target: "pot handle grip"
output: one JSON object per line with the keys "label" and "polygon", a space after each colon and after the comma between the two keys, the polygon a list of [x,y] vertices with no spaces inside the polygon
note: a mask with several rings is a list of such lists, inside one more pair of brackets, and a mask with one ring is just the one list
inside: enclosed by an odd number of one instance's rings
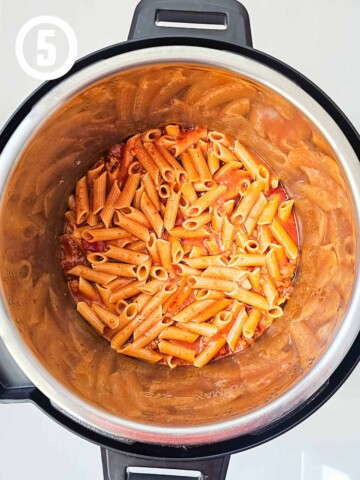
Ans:
{"label": "pot handle grip", "polygon": [[102,448],[101,450],[104,476],[104,480],[206,480],[225,480],[230,458],[229,455],[203,460],[181,459],[183,460],[139,458],[110,450]]}
{"label": "pot handle grip", "polygon": [[128,40],[159,37],[193,37],[205,39],[219,40],[238,45],[252,47],[252,40],[249,16],[244,6],[236,0],[180,0],[141,0],[135,10],[128,38]]}
{"label": "pot handle grip", "polygon": [[0,403],[8,403],[30,401],[32,398],[36,388],[20,369],[11,356],[0,337]]}

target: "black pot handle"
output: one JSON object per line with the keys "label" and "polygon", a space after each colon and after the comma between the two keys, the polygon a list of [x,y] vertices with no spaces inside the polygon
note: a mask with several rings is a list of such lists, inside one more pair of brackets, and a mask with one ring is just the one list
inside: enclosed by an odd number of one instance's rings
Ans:
{"label": "black pot handle", "polygon": [[[137,6],[133,17],[128,40],[137,39],[169,36],[174,37],[189,37],[206,38],[225,41],[237,45],[252,47],[252,40],[249,16],[244,6],[236,0],[141,0]],[[188,28],[178,25],[186,24]]]}
{"label": "black pot handle", "polygon": [[[104,480],[206,480],[225,480],[229,462],[230,456],[228,455],[216,458],[204,460],[190,460],[149,459],[144,459],[101,448],[104,476]],[[164,471],[160,470],[165,468],[168,472]],[[172,470],[170,475],[169,470]]]}
{"label": "black pot handle", "polygon": [[8,403],[30,401],[36,389],[36,388],[19,368],[9,353],[1,339],[0,340],[0,403]]}

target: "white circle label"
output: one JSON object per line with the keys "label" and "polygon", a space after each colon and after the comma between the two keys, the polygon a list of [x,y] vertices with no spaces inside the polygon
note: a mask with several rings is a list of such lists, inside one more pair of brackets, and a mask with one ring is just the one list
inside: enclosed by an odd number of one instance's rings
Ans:
{"label": "white circle label", "polygon": [[40,16],[32,19],[24,24],[17,35],[15,48],[17,59],[22,69],[29,75],[34,78],[42,80],[49,80],[61,77],[69,71],[75,62],[77,55],[77,41],[75,33],[69,24],[62,19],[54,16]]}

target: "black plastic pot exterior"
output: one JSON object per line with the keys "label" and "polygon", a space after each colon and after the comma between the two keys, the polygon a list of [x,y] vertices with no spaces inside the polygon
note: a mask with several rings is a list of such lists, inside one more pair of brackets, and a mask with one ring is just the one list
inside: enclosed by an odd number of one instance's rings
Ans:
{"label": "black plastic pot exterior", "polygon": [[[136,10],[130,33],[142,38],[119,44],[100,50],[77,61],[72,68],[64,77],[44,83],[20,106],[2,130],[0,136],[0,154],[18,126],[40,99],[56,85],[77,72],[92,64],[126,52],[159,46],[178,45],[198,46],[240,54],[255,60],[276,70],[297,84],[323,107],[333,119],[347,138],[358,157],[360,158],[360,138],[352,124],[332,100],[313,83],[301,74],[287,65],[268,55],[251,48],[251,39],[250,26],[246,11],[242,5],[232,0],[220,1],[193,2],[189,0],[181,2],[181,13],[173,0],[143,0]],[[152,477],[128,472],[128,478],[126,473],[129,466],[140,466],[199,470],[210,479],[225,479],[229,454],[243,451],[273,439],[302,422],[324,404],[338,389],[349,376],[359,361],[360,357],[360,334],[339,366],[318,392],[305,403],[277,422],[255,433],[211,444],[186,446],[186,448],[137,442],[127,443],[91,430],[73,420],[55,408],[47,397],[30,383],[22,386],[7,384],[4,374],[8,365],[12,365],[12,359],[7,361],[5,349],[0,350],[0,402],[32,401],[57,422],[80,436],[101,446],[105,478],[138,480],[156,478],[164,480],[184,477]],[[152,18],[162,21],[177,21],[197,23],[200,17],[204,23],[228,22],[230,33],[228,37],[221,31],[207,31],[194,34],[194,30],[186,29],[177,30],[168,28],[164,37],[164,29],[147,23],[150,8]],[[234,24],[234,16],[239,21]],[[235,3],[237,10],[233,11]]]}

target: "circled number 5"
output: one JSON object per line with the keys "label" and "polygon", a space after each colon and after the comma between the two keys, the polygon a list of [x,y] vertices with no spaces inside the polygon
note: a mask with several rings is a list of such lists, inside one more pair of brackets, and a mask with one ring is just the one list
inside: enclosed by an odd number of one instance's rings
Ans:
{"label": "circled number 5", "polygon": [[37,65],[40,67],[49,67],[54,65],[56,61],[57,51],[56,53],[56,48],[54,44],[49,42],[48,39],[55,36],[55,30],[51,29],[38,29],[37,46]]}

